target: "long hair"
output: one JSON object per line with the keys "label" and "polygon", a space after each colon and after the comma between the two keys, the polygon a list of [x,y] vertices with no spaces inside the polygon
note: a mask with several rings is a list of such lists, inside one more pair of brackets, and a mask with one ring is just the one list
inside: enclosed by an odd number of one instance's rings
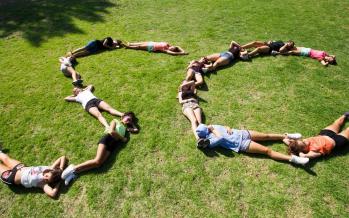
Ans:
{"label": "long hair", "polygon": [[60,181],[62,172],[62,170],[58,168],[53,168],[55,169],[47,169],[43,171],[43,174],[50,173],[52,174],[52,176],[50,180],[51,181],[46,181],[48,185],[49,184],[54,184]]}

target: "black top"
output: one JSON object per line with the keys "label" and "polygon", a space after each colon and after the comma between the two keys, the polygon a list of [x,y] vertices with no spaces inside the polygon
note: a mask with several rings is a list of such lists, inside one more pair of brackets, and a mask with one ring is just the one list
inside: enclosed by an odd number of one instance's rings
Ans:
{"label": "black top", "polygon": [[279,51],[281,47],[285,45],[284,42],[280,41],[273,41],[268,45],[270,49],[275,51]]}
{"label": "black top", "polygon": [[111,37],[107,37],[101,40],[96,40],[97,45],[98,49],[105,49],[107,48],[103,46],[104,41],[107,40],[107,43],[106,44],[111,47],[113,44],[113,39]]}

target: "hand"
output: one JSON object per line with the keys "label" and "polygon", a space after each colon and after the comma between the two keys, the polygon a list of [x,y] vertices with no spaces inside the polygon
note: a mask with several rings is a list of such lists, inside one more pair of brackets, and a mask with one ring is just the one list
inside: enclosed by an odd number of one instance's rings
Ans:
{"label": "hand", "polygon": [[300,152],[299,155],[301,157],[306,157],[306,155],[302,152]]}

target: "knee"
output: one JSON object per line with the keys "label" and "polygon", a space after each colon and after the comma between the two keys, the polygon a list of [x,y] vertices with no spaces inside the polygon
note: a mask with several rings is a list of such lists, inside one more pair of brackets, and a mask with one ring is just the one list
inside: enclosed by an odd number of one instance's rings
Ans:
{"label": "knee", "polygon": [[264,152],[266,155],[271,156],[272,154],[272,149],[265,147]]}

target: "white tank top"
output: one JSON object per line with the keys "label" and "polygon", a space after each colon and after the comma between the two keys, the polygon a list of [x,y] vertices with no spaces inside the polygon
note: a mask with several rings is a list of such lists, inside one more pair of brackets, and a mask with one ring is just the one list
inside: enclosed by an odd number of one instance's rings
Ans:
{"label": "white tank top", "polygon": [[47,166],[37,166],[35,167],[25,167],[21,169],[21,183],[24,187],[29,188],[34,187],[38,187],[38,186],[43,180],[43,171],[50,168]]}
{"label": "white tank top", "polygon": [[87,102],[91,100],[96,98],[96,96],[94,96],[90,90],[85,90],[81,92],[76,96],[76,101],[82,104],[83,108],[85,109]]}

